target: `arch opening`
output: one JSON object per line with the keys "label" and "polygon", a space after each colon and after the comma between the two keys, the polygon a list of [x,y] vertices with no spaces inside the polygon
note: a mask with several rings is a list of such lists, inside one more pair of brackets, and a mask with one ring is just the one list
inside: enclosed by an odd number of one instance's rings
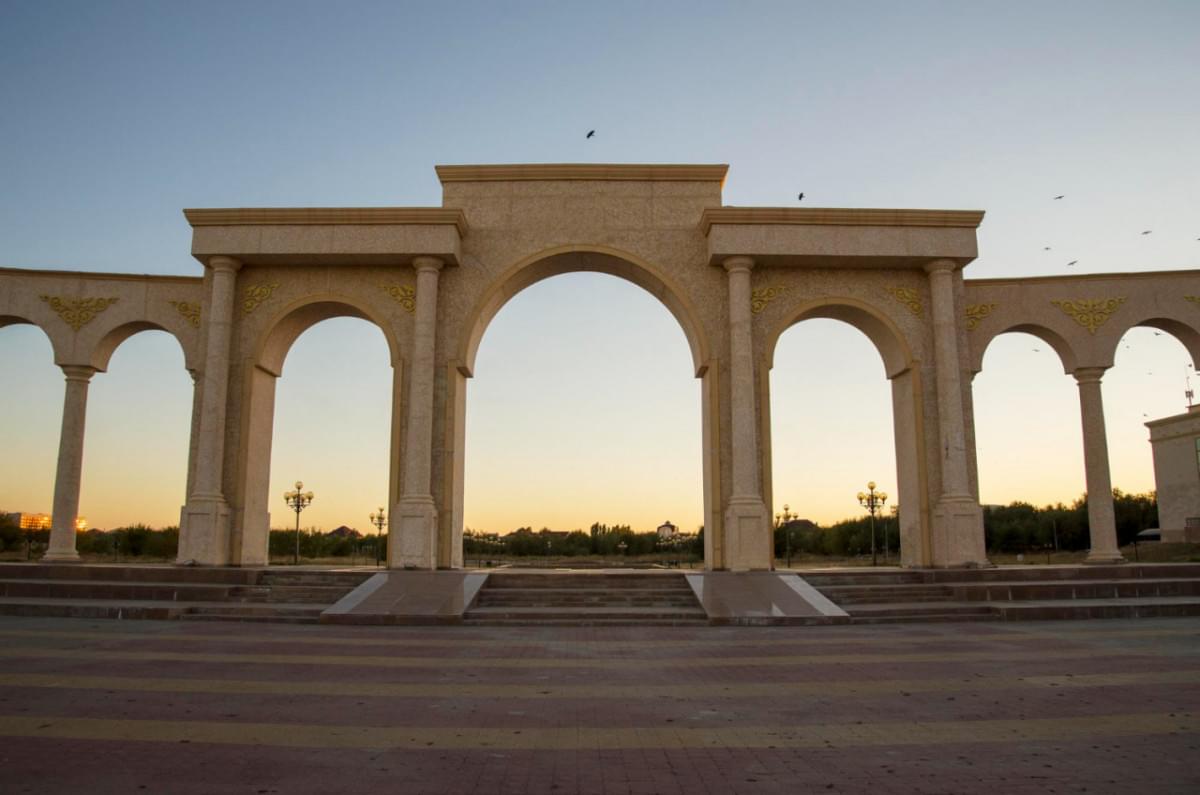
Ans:
{"label": "arch opening", "polygon": [[[4,390],[0,390],[0,415],[3,419],[3,438],[4,454],[0,459],[0,512],[51,515],[64,392],[63,372],[56,366],[52,340],[39,326],[22,318],[0,315],[0,365],[6,374]],[[20,559],[38,554],[48,541],[49,530],[22,538],[8,538],[3,553]]]}
{"label": "arch opening", "polygon": [[[375,562],[376,547],[385,555],[387,527],[381,533],[369,523],[368,514],[382,505],[389,518],[398,499],[401,365],[394,331],[367,308],[345,299],[322,297],[295,303],[273,318],[239,371],[243,414],[238,455],[240,477],[232,503],[231,555],[235,564],[247,566],[293,561],[296,515],[282,497],[299,479],[315,498],[299,515],[300,528],[319,528],[324,536],[301,534],[301,557],[332,552],[359,556],[359,562]],[[343,526],[358,533],[335,540],[326,534]],[[390,373],[377,365],[382,358],[392,365]],[[272,529],[292,531],[272,536]]]}
{"label": "arch opening", "polygon": [[183,349],[175,335],[152,324],[132,323],[113,330],[106,337],[106,351],[93,355],[92,364],[98,371],[89,388],[79,512],[94,529],[109,529],[139,525],[160,529],[178,525],[178,496],[186,491],[189,451],[188,423],[192,410],[193,383],[186,371]]}
{"label": "arch opening", "polygon": [[[925,496],[919,377],[910,346],[898,328],[882,313],[853,299],[835,299],[801,305],[776,328],[767,341],[764,372],[764,472],[772,473],[765,489],[776,520],[776,562],[788,566],[788,553],[848,556],[871,555],[870,514],[856,500],[872,481],[889,496],[874,516],[876,560],[909,566],[929,565],[928,506]],[[859,418],[851,424],[830,421],[829,406]],[[880,375],[891,382],[889,398],[879,391]],[[832,529],[819,532],[803,519]],[[796,521],[786,522],[784,504]]]}
{"label": "arch opening", "polygon": [[[701,492],[702,446],[689,413],[679,409],[680,401],[696,401],[693,373],[671,366],[682,357],[696,357],[706,351],[689,308],[681,323],[684,301],[671,299],[666,283],[637,265],[593,252],[561,252],[510,271],[479,304],[463,343],[463,365],[451,374],[455,396],[456,460],[446,466],[454,481],[444,537],[450,548],[438,550],[450,565],[462,565],[462,528],[499,535],[523,527],[590,534],[591,524],[628,525],[636,532],[652,532],[667,519],[689,535],[706,523],[706,500]],[[476,380],[468,413],[464,386],[481,346],[484,378]],[[575,554],[599,550],[604,544],[576,537]],[[469,462],[465,455],[468,415],[472,435]],[[673,319],[661,313],[665,305]]]}

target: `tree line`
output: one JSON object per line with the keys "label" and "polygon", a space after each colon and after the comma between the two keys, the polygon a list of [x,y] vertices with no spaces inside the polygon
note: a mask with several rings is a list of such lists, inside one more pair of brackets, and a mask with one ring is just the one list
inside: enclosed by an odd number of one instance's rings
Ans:
{"label": "tree line", "polygon": [[[704,527],[695,534],[678,535],[673,539],[661,539],[656,532],[636,532],[628,525],[595,523],[586,531],[561,532],[523,527],[504,535],[466,530],[463,537],[463,552],[469,558],[493,556],[522,557],[642,556],[665,553],[677,559],[703,559]],[[1051,549],[1071,551],[1090,548],[1086,494],[1071,503],[1038,507],[1020,501],[1004,506],[984,506],[985,543],[989,552],[1019,553]],[[800,518],[774,528],[775,557],[783,560],[789,549],[793,555],[848,557],[871,554],[871,518],[864,516],[823,526]],[[156,530],[142,523],[108,530],[89,529],[76,535],[76,548],[82,555],[174,559],[177,553],[179,529],[173,526]],[[361,556],[375,557],[376,535],[341,534],[310,529],[300,531],[300,556],[307,559]],[[1132,543],[1139,532],[1158,525],[1156,494],[1129,494],[1113,489],[1118,544],[1122,546]],[[28,550],[35,558],[49,543],[49,530],[23,530],[7,516],[0,514],[0,551]],[[875,519],[876,545],[881,554],[886,541],[890,550],[899,550],[898,520],[889,514]],[[272,557],[286,557],[295,551],[296,535],[294,530],[270,530],[269,551]],[[385,546],[386,536],[377,542]]]}

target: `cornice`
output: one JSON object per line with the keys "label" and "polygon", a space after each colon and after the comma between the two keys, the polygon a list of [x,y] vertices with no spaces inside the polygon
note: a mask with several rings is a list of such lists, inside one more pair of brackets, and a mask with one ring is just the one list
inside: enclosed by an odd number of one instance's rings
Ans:
{"label": "cornice", "polygon": [[964,279],[965,286],[1019,286],[1034,283],[1077,283],[1083,281],[1099,281],[1111,279],[1127,280],[1132,279],[1147,279],[1178,276],[1200,276],[1200,269],[1166,270],[1131,272],[1111,272],[1049,275],[1040,276]]}
{"label": "cornice", "polygon": [[180,276],[174,275],[111,273],[102,272],[15,268],[0,267],[0,276],[34,276],[67,277],[75,279],[169,283],[203,283],[203,277]]}
{"label": "cornice", "polygon": [[184,209],[184,215],[192,227],[250,225],[452,225],[457,227],[460,236],[466,236],[468,228],[465,214],[462,209],[448,208],[401,207],[397,208],[376,207],[372,208],[246,208]]}
{"label": "cornice", "polygon": [[984,217],[984,211],[884,209],[812,208],[731,207],[706,208],[702,213],[700,223],[703,234],[708,235],[713,224],[740,225],[800,225],[977,228]]}
{"label": "cornice", "polygon": [[457,165],[439,165],[434,167],[441,183],[511,181],[629,181],[715,182],[723,184],[728,168],[726,164],[712,165],[678,164],[674,165],[611,164],[566,164]]}

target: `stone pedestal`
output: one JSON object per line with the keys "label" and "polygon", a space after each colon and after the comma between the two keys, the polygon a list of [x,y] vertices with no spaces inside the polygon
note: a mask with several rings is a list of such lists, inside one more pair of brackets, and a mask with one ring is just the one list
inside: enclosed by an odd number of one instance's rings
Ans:
{"label": "stone pedestal", "polygon": [[390,568],[433,569],[437,566],[436,552],[437,548],[438,512],[431,496],[408,496],[402,498],[393,511],[392,525],[395,531],[388,535]]}
{"label": "stone pedestal", "polygon": [[204,565],[226,565],[229,561],[230,509],[223,497],[208,497],[194,496],[181,511],[180,528],[187,528],[187,532],[180,532],[177,562]]}
{"label": "stone pedestal", "polygon": [[942,567],[975,566],[990,566],[986,556],[986,550],[982,531],[983,523],[982,509],[974,499],[969,497],[945,497],[936,504],[931,515],[932,533],[933,566]]}

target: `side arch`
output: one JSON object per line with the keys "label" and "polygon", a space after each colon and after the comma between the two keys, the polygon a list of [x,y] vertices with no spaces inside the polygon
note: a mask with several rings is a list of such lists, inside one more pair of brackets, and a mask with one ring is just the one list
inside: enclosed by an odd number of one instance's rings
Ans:
{"label": "side arch", "polygon": [[288,352],[301,334],[324,320],[340,317],[351,317],[365,320],[378,328],[387,340],[393,376],[389,463],[389,521],[399,497],[400,455],[403,401],[402,389],[403,359],[396,328],[375,310],[352,297],[327,293],[309,295],[286,306],[270,318],[250,349],[251,353],[240,363],[241,393],[230,397],[240,401],[240,425],[230,550],[234,565],[258,566],[267,564],[270,523],[269,481],[274,422],[276,385]]}
{"label": "side arch", "polygon": [[111,329],[93,346],[88,358],[90,366],[100,372],[106,372],[112,356],[120,345],[133,336],[144,331],[162,331],[171,336],[180,347],[186,369],[190,371],[196,369],[196,363],[190,360],[188,347],[173,330],[151,321],[131,321],[119,325]]}
{"label": "side arch", "polygon": [[803,302],[792,309],[769,332],[760,364],[760,404],[763,478],[765,497],[771,506],[773,477],[771,468],[770,387],[769,371],[774,367],[774,357],[779,339],[792,326],[809,319],[833,319],[849,324],[867,336],[881,357],[887,377],[891,383],[896,466],[902,565],[908,567],[933,566],[931,530],[931,506],[924,426],[924,390],[920,363],[903,331],[881,310],[860,300],[848,297],[828,297]]}
{"label": "side arch", "polygon": [[1192,359],[1193,370],[1200,362],[1200,331],[1194,325],[1179,319],[1155,314],[1115,329],[1109,344],[1106,348],[1107,361],[1111,363],[1115,360],[1116,351],[1121,339],[1131,329],[1137,327],[1146,327],[1156,329],[1171,335],[1183,345]]}
{"label": "side arch", "polygon": [[[1071,375],[1079,366],[1079,357],[1071,343],[1059,333],[1043,325],[1028,323],[1018,323],[1003,328],[978,341],[971,363],[971,372],[976,374],[982,371],[982,363],[988,348],[997,337],[1004,333],[1017,332],[1026,333],[1036,337],[1051,347],[1059,358],[1065,373]],[[1112,357],[1110,352],[1108,360],[1111,364]],[[1112,349],[1115,351],[1115,342]]]}
{"label": "side arch", "polygon": [[51,346],[55,364],[60,364],[69,361],[68,352],[64,341],[59,339],[40,323],[27,317],[13,314],[0,314],[0,328],[12,325],[29,325],[35,327],[44,334]]}
{"label": "side arch", "polygon": [[520,260],[498,276],[468,314],[457,348],[458,367],[464,376],[472,377],[478,346],[492,319],[511,298],[529,286],[550,277],[573,272],[598,272],[618,277],[637,285],[653,295],[671,312],[682,328],[692,354],[695,377],[703,376],[711,355],[711,347],[698,312],[681,287],[658,267],[633,254],[610,247],[570,245],[544,250]]}

